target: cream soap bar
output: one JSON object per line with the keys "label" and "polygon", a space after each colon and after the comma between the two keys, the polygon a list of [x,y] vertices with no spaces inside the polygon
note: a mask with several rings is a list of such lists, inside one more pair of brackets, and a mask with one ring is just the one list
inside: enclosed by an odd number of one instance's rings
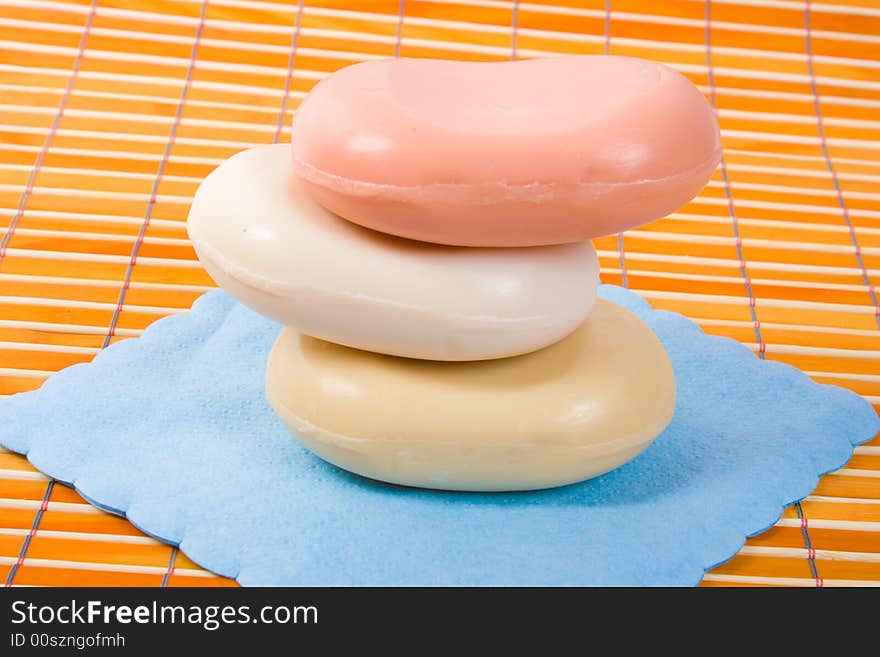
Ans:
{"label": "cream soap bar", "polygon": [[[568,336],[588,315],[595,301],[598,282],[598,260],[593,246],[585,243],[517,249],[474,249],[427,244],[378,233],[339,218],[316,203],[293,174],[289,145],[272,145],[241,152],[220,165],[198,188],[186,226],[199,258],[216,282],[245,305],[306,335],[355,348],[413,358],[458,361],[507,357],[537,350]],[[378,414],[367,406],[363,411],[369,416]]]}
{"label": "cream soap bar", "polygon": [[611,302],[599,299],[589,319],[567,338],[540,351],[517,357],[474,363],[433,362],[380,355],[320,341],[285,328],[269,357],[266,389],[269,402],[297,438],[318,456],[347,470],[387,482],[427,488],[481,491],[538,489],[572,483],[604,473],[634,458],[666,427],[675,407],[675,385],[672,369],[661,343],[637,316]]}
{"label": "cream soap bar", "polygon": [[475,246],[527,246],[572,242],[615,233],[660,218],[691,200],[707,182],[721,157],[719,128],[711,108],[697,88],[677,71],[658,63],[627,57],[594,55],[486,63],[409,59],[369,61],[344,68],[319,83],[301,104],[292,126],[292,154],[295,172],[321,204],[353,222],[392,234],[435,243]]}

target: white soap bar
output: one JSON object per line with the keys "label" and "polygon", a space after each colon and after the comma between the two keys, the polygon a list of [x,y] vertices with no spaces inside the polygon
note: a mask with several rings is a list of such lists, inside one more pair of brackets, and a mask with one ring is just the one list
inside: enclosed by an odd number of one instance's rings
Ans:
{"label": "white soap bar", "polygon": [[217,283],[244,304],[265,315],[310,336],[364,350],[423,359],[460,361],[506,357],[538,350],[567,336],[587,317],[595,301],[598,282],[598,260],[590,243],[521,248],[462,248],[421,243],[379,233],[342,220],[313,201],[293,174],[289,144],[258,147],[232,156],[207,177],[196,193],[186,226],[200,260]]}
{"label": "white soap bar", "polygon": [[318,456],[349,471],[392,483],[429,488],[483,491],[539,489],[576,482],[616,468],[643,451],[668,424],[675,408],[675,383],[672,369],[662,344],[640,318],[616,304],[600,299],[589,319],[567,338],[545,349],[522,356],[483,362],[456,363],[405,359],[359,351],[307,337],[288,329],[281,333],[269,357],[266,387],[269,402],[294,435]]}

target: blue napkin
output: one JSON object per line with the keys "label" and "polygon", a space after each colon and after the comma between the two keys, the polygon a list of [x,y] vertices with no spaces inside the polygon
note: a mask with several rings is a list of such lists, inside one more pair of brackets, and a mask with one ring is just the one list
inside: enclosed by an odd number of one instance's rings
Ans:
{"label": "blue napkin", "polygon": [[126,516],[145,532],[177,545],[198,564],[247,585],[696,585],[706,570],[736,554],[745,538],[774,524],[784,506],[809,494],[821,475],[846,463],[855,444],[872,438],[880,425],[872,408],[859,396],[838,387],[817,385],[793,367],[760,360],[736,341],[704,335],[694,323],[676,314],[653,310],[638,296],[621,288],[603,286],[599,294],[638,313],[663,341],[673,364],[678,386],[678,405],[671,425],[640,457],[615,471],[585,483],[541,492],[484,494],[425,491],[383,484],[341,471],[311,455],[283,427],[264,400],[263,377],[267,354],[281,327],[240,306],[220,290],[202,296],[190,312],[156,322],[138,339],[120,342],[99,354],[91,364],[75,365],[50,378],[40,390],[0,400],[0,443],[27,456],[40,471],[74,486],[95,505]]}

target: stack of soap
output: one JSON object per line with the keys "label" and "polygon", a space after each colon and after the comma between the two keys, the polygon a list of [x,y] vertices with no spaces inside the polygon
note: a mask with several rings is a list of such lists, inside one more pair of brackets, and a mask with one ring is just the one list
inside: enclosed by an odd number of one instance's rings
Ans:
{"label": "stack of soap", "polygon": [[635,457],[667,426],[674,408],[675,382],[663,346],[639,318],[613,303],[596,298],[599,261],[589,240],[657,219],[688,201],[705,184],[721,157],[717,123],[702,95],[683,76],[659,64],[623,57],[583,56],[480,64],[405,59],[368,62],[345,68],[318,84],[300,106],[293,125],[292,144],[260,147],[234,155],[208,176],[195,195],[187,227],[201,261],[218,284],[248,306],[286,326],[269,357],[266,396],[279,416],[308,448],[330,462],[360,474],[398,484],[458,490],[521,490],[563,485],[601,474]]}

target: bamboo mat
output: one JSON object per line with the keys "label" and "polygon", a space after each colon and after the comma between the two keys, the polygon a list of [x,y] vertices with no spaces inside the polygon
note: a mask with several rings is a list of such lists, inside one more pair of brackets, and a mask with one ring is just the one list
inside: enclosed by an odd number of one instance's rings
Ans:
{"label": "bamboo mat", "polygon": [[[570,53],[626,54],[664,61],[691,77],[718,111],[725,148],[725,159],[700,197],[667,218],[621,236],[597,240],[604,282],[629,285],[658,307],[685,313],[708,331],[748,343],[758,356],[791,363],[822,382],[846,386],[880,406],[880,308],[872,282],[880,271],[880,0],[713,0],[455,1],[209,0],[0,0],[0,396],[36,388],[55,371],[91,357],[108,344],[135,336],[159,317],[183,311],[213,283],[200,267],[183,229],[189,202],[200,180],[225,157],[254,144],[289,140],[289,119],[313,83],[340,67],[370,58],[400,56],[492,60]],[[235,585],[199,568],[175,549],[147,537],[127,522],[92,508],[69,488],[49,481],[16,455],[0,452],[0,575],[8,585]],[[880,585],[880,439],[874,439],[844,468],[823,478],[810,498],[788,509],[776,527],[749,541],[738,556],[707,574],[703,585]]]}

